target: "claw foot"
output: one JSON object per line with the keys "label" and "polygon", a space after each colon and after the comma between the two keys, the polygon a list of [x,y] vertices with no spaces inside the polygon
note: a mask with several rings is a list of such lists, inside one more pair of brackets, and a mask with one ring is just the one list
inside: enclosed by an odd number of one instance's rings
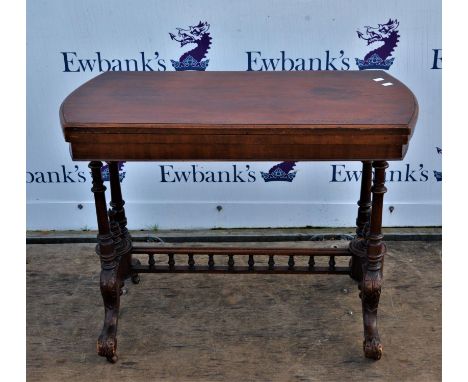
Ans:
{"label": "claw foot", "polygon": [[98,339],[97,346],[97,351],[100,356],[106,357],[106,358],[109,362],[114,363],[116,362],[118,358],[116,353],[117,341],[116,337],[115,336],[107,337],[101,334]]}
{"label": "claw foot", "polygon": [[372,338],[370,339],[365,339],[363,343],[363,348],[366,359],[367,358],[378,360],[382,357],[383,347],[378,338]]}

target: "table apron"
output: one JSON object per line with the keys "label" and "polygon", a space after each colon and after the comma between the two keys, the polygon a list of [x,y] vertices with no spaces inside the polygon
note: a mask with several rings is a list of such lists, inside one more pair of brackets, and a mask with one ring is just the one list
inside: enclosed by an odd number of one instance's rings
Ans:
{"label": "table apron", "polygon": [[72,143],[70,149],[73,160],[137,161],[268,161],[327,161],[331,160],[350,161],[373,160],[402,160],[407,150],[407,145],[384,145],[368,144],[364,145],[324,144],[270,144],[266,145],[256,144],[176,144],[140,143],[142,144],[116,143],[107,144],[103,143]]}

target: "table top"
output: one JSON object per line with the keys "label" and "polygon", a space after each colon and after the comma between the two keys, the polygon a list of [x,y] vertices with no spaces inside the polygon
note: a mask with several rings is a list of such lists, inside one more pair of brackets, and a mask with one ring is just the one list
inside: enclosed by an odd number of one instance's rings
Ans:
{"label": "table top", "polygon": [[[308,154],[302,159],[367,159],[379,152],[386,157],[372,159],[401,159],[405,153],[417,119],[418,107],[415,96],[405,85],[384,71],[306,71],[284,72],[188,72],[106,72],[85,83],[66,98],[60,109],[60,117],[65,139],[72,145],[72,156],[76,159],[113,159],[112,154],[122,160],[192,159],[213,160],[236,159],[256,159],[258,153],[258,160],[274,160],[270,153],[274,151],[252,146],[273,145],[289,158],[305,156],[291,151],[296,145],[336,146],[337,153],[329,156]],[[380,151],[362,153],[369,144],[380,147]],[[126,150],[116,147],[125,143],[139,145]],[[171,154],[169,145],[186,145],[175,148]],[[134,154],[141,148],[145,153]],[[393,152],[383,153],[384,148]],[[358,150],[365,156],[359,157]],[[243,149],[238,146],[249,145]]]}

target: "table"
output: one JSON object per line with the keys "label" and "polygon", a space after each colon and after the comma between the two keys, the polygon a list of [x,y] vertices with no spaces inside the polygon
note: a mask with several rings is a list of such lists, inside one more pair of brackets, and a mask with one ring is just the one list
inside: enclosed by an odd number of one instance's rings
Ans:
{"label": "table", "polygon": [[[66,98],[60,108],[61,125],[73,159],[90,161],[98,229],[96,250],[101,262],[100,287],[105,309],[104,325],[97,342],[97,353],[114,363],[117,359],[117,327],[122,286],[127,278],[138,284],[140,273],[191,273],[268,274],[301,275],[317,273],[349,275],[359,283],[364,325],[364,355],[372,359],[381,359],[382,346],[377,327],[377,312],[383,277],[383,262],[386,249],[381,230],[385,175],[388,160],[404,159],[417,120],[418,106],[415,96],[405,85],[384,71],[230,72],[187,72],[106,72],[85,83]],[[118,161],[160,161],[322,161],[327,160],[362,161],[360,198],[358,202],[355,238],[346,249],[334,248],[317,249],[222,247],[201,248],[192,246],[154,247],[134,246],[128,229],[118,170]],[[101,170],[103,160],[108,163],[110,182],[110,207],[108,211]],[[339,256],[350,257],[349,267],[337,266],[334,259]],[[288,256],[288,266],[275,264],[275,257]],[[156,264],[155,255],[167,255],[167,265]],[[133,254],[148,255],[148,265],[142,265]],[[317,257],[328,257],[328,266],[317,266]],[[195,256],[201,254],[207,255],[207,263],[196,263]],[[307,265],[296,265],[297,257],[307,257]],[[236,263],[236,259],[246,256],[247,265]],[[268,258],[267,265],[258,264],[258,258]],[[182,254],[186,260],[178,261]]]}

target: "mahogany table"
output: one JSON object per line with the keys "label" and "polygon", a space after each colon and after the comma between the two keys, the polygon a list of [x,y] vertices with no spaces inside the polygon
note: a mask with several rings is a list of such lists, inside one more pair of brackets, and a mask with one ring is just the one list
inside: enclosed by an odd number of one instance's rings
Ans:
{"label": "mahogany table", "polygon": [[[81,86],[66,98],[60,109],[61,125],[73,159],[90,161],[98,229],[96,250],[101,260],[100,286],[105,308],[104,326],[97,342],[97,353],[112,362],[116,362],[117,328],[121,290],[127,278],[138,284],[140,273],[255,273],[299,275],[321,273],[349,275],[359,282],[364,324],[364,351],[366,358],[381,359],[382,347],[377,328],[377,312],[382,282],[382,266],[386,249],[381,231],[385,173],[388,160],[404,159],[417,118],[418,106],[415,96],[404,84],[383,71],[309,71],[305,72],[108,72],[100,75]],[[249,248],[197,247],[135,247],[128,231],[118,172],[118,161],[164,161],[320,161],[325,160],[362,161],[362,171],[360,197],[358,203],[355,238],[346,249]],[[109,165],[111,199],[108,211],[101,171],[103,160]],[[335,266],[336,256],[350,256],[349,267]],[[275,265],[275,256],[288,256],[288,266]],[[148,254],[148,265],[142,265],[132,254]],[[315,257],[329,257],[328,266],[316,266]],[[155,264],[155,254],[167,256],[167,265]],[[308,257],[308,266],[295,265],[295,257]],[[196,254],[208,255],[207,264],[195,263]],[[236,264],[235,257],[248,256],[248,265]],[[173,256],[186,255],[187,262],[181,263]],[[268,265],[257,264],[261,257],[268,258]],[[220,258],[228,258],[227,263],[218,263]]]}

